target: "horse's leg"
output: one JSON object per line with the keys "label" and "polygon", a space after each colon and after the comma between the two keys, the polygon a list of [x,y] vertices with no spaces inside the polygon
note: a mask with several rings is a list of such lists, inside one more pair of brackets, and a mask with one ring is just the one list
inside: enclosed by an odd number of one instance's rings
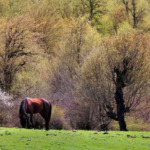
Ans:
{"label": "horse's leg", "polygon": [[27,128],[31,127],[29,125],[29,119],[27,115]]}
{"label": "horse's leg", "polygon": [[45,111],[44,109],[45,119],[45,126],[46,130],[49,130],[49,121],[50,123],[51,113],[52,107],[51,103],[45,103],[44,101],[44,105]]}
{"label": "horse's leg", "polygon": [[33,121],[33,113],[31,111],[30,116],[30,121],[33,129],[34,126]]}
{"label": "horse's leg", "polygon": [[48,130],[49,130],[49,123],[50,119],[48,117],[45,113],[42,112],[40,113],[43,118],[45,121],[45,129]]}
{"label": "horse's leg", "polygon": [[49,119],[45,119],[45,129],[48,130],[49,130]]}

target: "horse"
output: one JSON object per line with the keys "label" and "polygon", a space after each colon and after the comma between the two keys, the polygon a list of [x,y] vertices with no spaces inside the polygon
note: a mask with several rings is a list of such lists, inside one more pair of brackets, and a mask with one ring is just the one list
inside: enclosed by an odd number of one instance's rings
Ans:
{"label": "horse", "polygon": [[47,100],[43,98],[24,98],[21,102],[19,112],[20,122],[22,127],[25,128],[29,125],[29,121],[28,114],[30,114],[30,121],[32,125],[32,127],[34,127],[33,122],[33,114],[37,114],[38,113],[44,118],[45,122],[45,129],[48,130],[49,130],[49,124],[51,117],[52,108],[52,104]]}

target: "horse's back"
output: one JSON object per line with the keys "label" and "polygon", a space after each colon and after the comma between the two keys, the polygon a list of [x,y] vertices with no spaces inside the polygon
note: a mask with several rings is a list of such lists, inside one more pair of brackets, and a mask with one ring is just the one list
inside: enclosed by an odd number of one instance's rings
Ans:
{"label": "horse's back", "polygon": [[29,98],[28,101],[29,108],[30,110],[28,111],[32,111],[34,113],[40,113],[43,109],[44,108],[42,100],[38,98]]}

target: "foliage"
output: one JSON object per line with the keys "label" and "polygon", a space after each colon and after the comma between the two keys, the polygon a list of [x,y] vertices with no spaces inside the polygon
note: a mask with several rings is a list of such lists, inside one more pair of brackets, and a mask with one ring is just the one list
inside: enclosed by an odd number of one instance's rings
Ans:
{"label": "foliage", "polygon": [[50,123],[50,128],[55,129],[70,129],[69,125],[66,120],[65,115],[65,110],[62,108],[58,106],[54,105],[52,109],[52,117]]}
{"label": "foliage", "polygon": [[[125,109],[125,113],[130,110],[136,110],[140,102],[145,102],[145,98],[149,100],[149,85],[150,81],[149,62],[149,51],[150,47],[149,43],[150,19],[150,5],[149,0],[71,0],[1,0],[0,5],[0,88],[9,93],[14,97],[13,116],[17,116],[20,100],[24,97],[43,97],[49,99],[54,105],[58,105],[65,114],[60,117],[61,128],[69,128],[64,126],[71,123],[71,127],[75,128],[90,129],[97,129],[102,130],[101,126],[106,125],[109,129],[110,118],[117,119],[116,95],[117,91],[117,85],[121,85],[122,97]],[[18,126],[18,122],[16,118],[13,124]],[[121,82],[116,81],[121,78]],[[138,107],[138,109],[142,110],[142,107]]]}
{"label": "foliage", "polygon": [[[49,74],[49,68],[48,70],[47,65],[49,65],[49,60],[48,62],[47,58],[39,57],[35,56],[33,57],[32,58],[32,62],[31,60],[30,65],[26,66],[25,69],[18,73],[17,73],[13,82],[14,84],[11,90],[18,98],[21,97],[20,99],[28,96],[33,97],[44,97],[48,99],[49,99],[49,88],[47,85],[48,80],[49,82],[49,77],[48,72]],[[36,68],[35,66],[36,64]]]}
{"label": "foliage", "polygon": [[[149,81],[148,69],[149,67],[149,36],[140,31],[133,31],[129,30],[128,33],[120,32],[121,36],[115,37],[115,38],[112,42],[113,46],[112,48],[110,43],[108,46],[106,42],[106,46],[108,54],[108,71],[110,71],[108,74],[109,79],[111,79],[115,84],[116,82],[116,77],[115,73],[114,68],[118,69],[123,70],[124,64],[126,60],[126,58],[129,62],[127,69],[127,73],[125,77],[123,78],[124,82],[126,88],[125,91],[128,91],[125,99],[131,100],[130,96],[134,93],[135,94],[139,94],[140,90],[145,90],[144,91],[145,94],[148,85],[147,81]],[[132,99],[132,104],[130,105],[134,105],[134,101]],[[143,88],[146,87],[146,89]],[[142,95],[142,91],[141,92]]]}
{"label": "foliage", "polygon": [[0,85],[3,90],[10,91],[15,74],[22,69],[27,62],[27,57],[33,55],[33,50],[35,49],[29,49],[30,43],[30,39],[31,37],[29,33],[30,33],[30,26],[28,26],[29,20],[27,21],[26,19],[28,18],[23,18],[26,16],[18,16],[20,17],[16,17],[13,19],[9,19],[4,22],[3,27],[0,32],[1,32],[0,42],[1,44],[1,50],[0,55],[1,67],[0,72],[1,70]]}
{"label": "foliage", "polygon": [[[33,23],[34,21],[33,32],[38,33],[40,34],[39,42],[42,41],[42,46],[45,52],[45,53],[52,54],[54,55],[55,53],[54,48],[56,44],[60,38],[61,32],[61,27],[62,23],[61,19],[58,15],[55,7],[51,7],[50,2],[47,0],[45,0],[34,4],[29,7],[29,14],[33,20],[32,19]],[[51,3],[53,4],[52,1]]]}
{"label": "foliage", "polygon": [[132,24],[133,28],[138,28],[140,23],[142,23],[140,24],[144,23],[144,20],[147,15],[147,9],[148,11],[147,6],[148,4],[146,0],[130,0],[132,1],[128,0],[121,0],[121,3],[125,6],[126,10],[126,14],[127,14],[131,24]]}
{"label": "foliage", "polygon": [[[145,93],[145,89],[144,88],[148,86],[147,82],[149,79],[149,75],[145,72],[150,69],[149,68],[149,62],[147,58],[147,57],[149,53],[149,37],[148,37],[142,33],[137,31],[132,31],[127,34],[120,34],[123,36],[119,36],[119,40],[118,38],[111,42],[113,46],[109,45],[105,46],[107,50],[108,60],[108,68],[109,72],[107,75],[109,79],[109,80],[113,82],[115,86],[115,93],[114,93],[117,106],[116,118],[113,113],[113,115],[112,119],[114,119],[118,121],[120,126],[120,130],[126,130],[126,125],[124,119],[124,114],[129,111],[132,106],[140,99],[141,99],[143,95],[144,97],[143,92]],[[127,96],[123,93],[125,93],[125,89],[127,92]],[[111,105],[110,108],[112,108]]]}

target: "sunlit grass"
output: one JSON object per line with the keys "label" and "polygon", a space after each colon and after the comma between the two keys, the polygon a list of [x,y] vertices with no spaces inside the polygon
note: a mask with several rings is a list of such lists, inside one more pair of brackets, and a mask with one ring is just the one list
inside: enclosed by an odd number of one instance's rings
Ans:
{"label": "sunlit grass", "polygon": [[126,132],[112,131],[106,132],[90,131],[78,131],[56,130],[52,130],[48,131],[42,130],[29,130],[25,129],[9,128],[0,128],[0,150],[26,150],[24,149],[33,150],[86,150],[138,150],[149,150],[150,144],[150,132]]}

